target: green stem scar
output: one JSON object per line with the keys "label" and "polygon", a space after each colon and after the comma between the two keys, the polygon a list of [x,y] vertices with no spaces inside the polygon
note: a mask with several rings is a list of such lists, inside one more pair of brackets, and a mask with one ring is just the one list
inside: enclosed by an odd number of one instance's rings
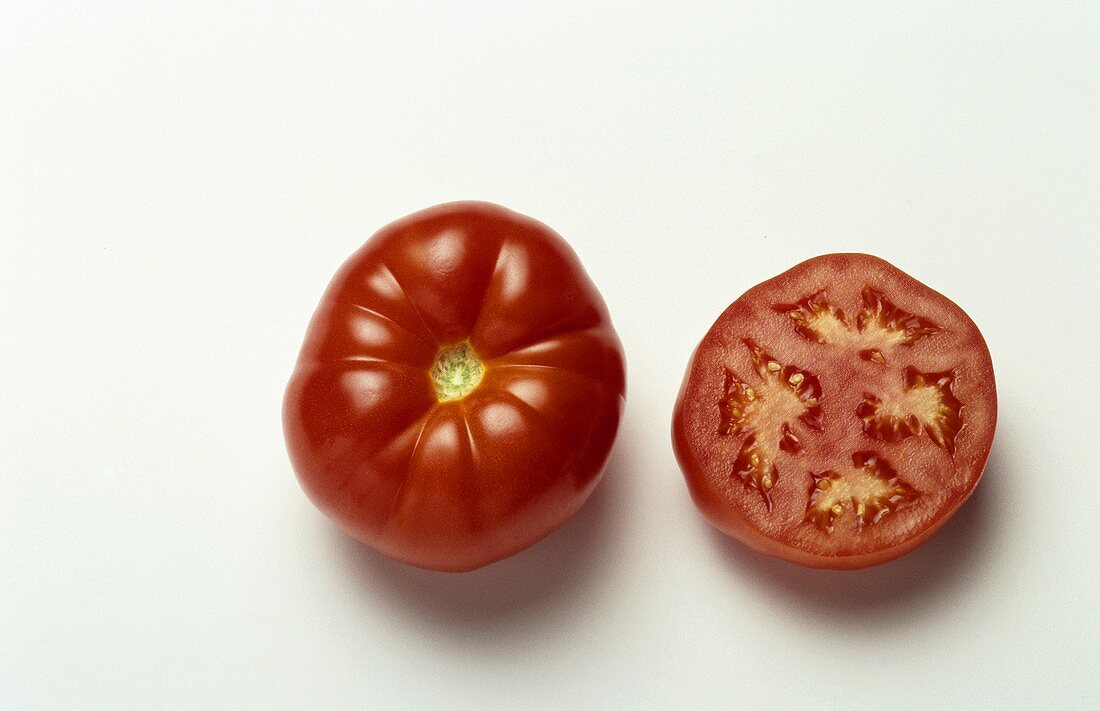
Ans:
{"label": "green stem scar", "polygon": [[430,374],[439,401],[448,401],[459,400],[465,397],[477,387],[483,378],[484,366],[468,341],[456,345],[443,348],[438,352]]}

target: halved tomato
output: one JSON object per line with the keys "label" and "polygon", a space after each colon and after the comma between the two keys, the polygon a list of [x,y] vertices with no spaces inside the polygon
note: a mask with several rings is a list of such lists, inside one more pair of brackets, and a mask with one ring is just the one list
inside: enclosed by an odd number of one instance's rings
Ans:
{"label": "halved tomato", "polygon": [[982,474],[994,435],[997,407],[993,368],[987,347],[975,323],[953,302],[877,257],[859,254],[832,254],[811,259],[751,289],[727,308],[700,343],[689,365],[675,409],[672,431],[674,448],[694,501],[713,525],[758,551],[808,566],[847,569],[870,566],[896,558],[921,544],[969,498]]}
{"label": "halved tomato", "polygon": [[483,203],[455,203],[422,211],[383,228],[349,259],[330,284],[310,325],[284,404],[284,429],[289,453],[301,484],[316,505],[352,535],[393,558],[421,567],[452,571],[470,570],[513,554],[542,538],[574,514],[597,484],[612,445],[624,402],[624,355],[603,301],[566,241],[543,224],[500,207]]}

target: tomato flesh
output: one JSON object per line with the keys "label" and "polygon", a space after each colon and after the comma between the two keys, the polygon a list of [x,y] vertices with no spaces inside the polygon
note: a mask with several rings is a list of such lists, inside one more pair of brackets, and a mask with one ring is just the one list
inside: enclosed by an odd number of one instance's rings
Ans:
{"label": "tomato flesh", "polygon": [[457,202],[422,211],[383,228],[346,262],[329,286],[311,322],[284,401],[284,429],[290,457],[301,485],[316,505],[347,532],[392,558],[425,568],[452,571],[475,569],[524,549],[552,531],[576,512],[600,479],[622,412],[625,383],[622,349],[601,296],[564,240],[543,224],[494,205]]}
{"label": "tomato flesh", "polygon": [[711,524],[762,552],[813,567],[856,568],[884,562],[912,550],[944,523],[972,492],[983,472],[996,424],[996,391],[990,354],[977,327],[955,303],[878,258],[859,254],[833,254],[811,259],[745,293],[722,314],[699,345],[688,367],[673,417],[673,445],[693,498]]}

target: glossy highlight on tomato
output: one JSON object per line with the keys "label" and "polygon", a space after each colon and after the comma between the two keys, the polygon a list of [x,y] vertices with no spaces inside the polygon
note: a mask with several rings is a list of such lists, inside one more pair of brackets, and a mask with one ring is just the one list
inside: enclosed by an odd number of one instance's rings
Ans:
{"label": "glossy highlight on tomato", "polygon": [[283,417],[288,452],[301,485],[316,505],[350,534],[390,557],[420,567],[448,571],[472,570],[514,554],[549,534],[577,511],[599,481],[613,442],[624,403],[625,378],[622,348],[602,298],[567,243],[545,225],[495,205],[465,201],[420,211],[383,228],[346,262],[333,279],[313,317],[285,397]]}
{"label": "glossy highlight on tomato", "polygon": [[982,475],[994,435],[998,403],[989,349],[973,321],[953,302],[877,257],[860,254],[830,254],[809,260],[749,290],[726,309],[700,343],[689,364],[675,408],[672,429],[674,449],[692,497],[712,525],[761,552],[811,567],[854,569],[889,561],[915,548],[949,519],[971,494]]}

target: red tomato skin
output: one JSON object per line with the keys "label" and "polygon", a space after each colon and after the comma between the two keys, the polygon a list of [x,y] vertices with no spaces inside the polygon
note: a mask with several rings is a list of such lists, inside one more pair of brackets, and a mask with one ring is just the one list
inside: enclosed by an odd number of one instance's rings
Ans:
{"label": "red tomato skin", "polygon": [[[597,485],[609,455],[624,404],[625,374],[623,351],[604,302],[568,244],[545,225],[496,205],[465,201],[429,208],[384,227],[351,256],[335,276],[313,317],[284,399],[283,418],[287,450],[301,485],[314,504],[346,532],[391,558],[419,567],[443,571],[469,571],[517,553],[549,534],[575,513]],[[467,341],[484,363],[484,378],[471,393],[459,400],[440,401],[428,374],[440,349]]]}
{"label": "red tomato skin", "polygon": [[[752,288],[731,304],[692,353],[674,408],[671,430],[672,445],[693,502],[712,526],[758,552],[811,568],[842,570],[862,569],[894,560],[918,547],[940,529],[972,495],[983,474],[993,440],[997,411],[996,389],[987,345],[973,321],[949,299],[877,257],[863,254],[828,254],[808,260]],[[979,444],[966,466],[972,471],[968,488],[945,509],[913,535],[898,541],[894,545],[856,554],[833,556],[810,552],[767,535],[738,511],[716,487],[697,456],[698,439],[687,416],[687,405],[703,376],[697,367],[698,354],[721,323],[742,304],[776,284],[796,280],[808,265],[825,259],[843,264],[841,271],[864,265],[885,270],[893,277],[908,280],[927,297],[951,305],[967,332],[978,368],[989,376],[983,395],[983,426]]]}

